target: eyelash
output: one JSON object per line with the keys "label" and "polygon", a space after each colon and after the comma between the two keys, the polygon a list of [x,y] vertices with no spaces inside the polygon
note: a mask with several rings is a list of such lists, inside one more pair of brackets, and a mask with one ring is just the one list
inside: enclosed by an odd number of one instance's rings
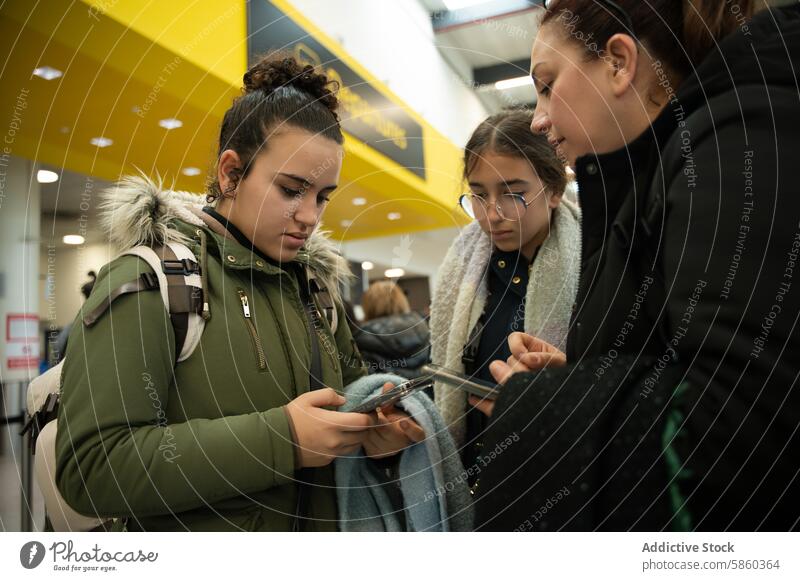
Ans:
{"label": "eyelash", "polygon": [[548,85],[542,84],[540,89],[539,90],[539,94],[543,96],[547,96],[550,92],[550,89]]}
{"label": "eyelash", "polygon": [[[302,190],[295,190],[282,186],[282,191],[283,189],[285,195],[290,198],[294,198],[299,196],[303,196],[305,192]],[[320,205],[324,204],[330,201],[330,198],[325,196],[318,196],[317,200],[317,204]]]}
{"label": "eyelash", "polygon": [[300,190],[294,190],[286,187],[282,187],[282,191],[283,190],[285,195],[289,197],[301,196],[305,193]]}
{"label": "eyelash", "polygon": [[[509,192],[504,192],[500,195],[513,195],[523,197],[525,196],[525,192],[513,192],[507,191]],[[488,194],[482,193],[478,194],[473,194],[473,195],[482,199],[486,199],[487,195]]]}

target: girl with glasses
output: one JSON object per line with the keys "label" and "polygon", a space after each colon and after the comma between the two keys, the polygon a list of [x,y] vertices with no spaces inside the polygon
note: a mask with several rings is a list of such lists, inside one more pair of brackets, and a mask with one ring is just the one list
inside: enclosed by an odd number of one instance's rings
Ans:
{"label": "girl with glasses", "polygon": [[[492,360],[509,358],[508,337],[514,331],[524,331],[545,337],[555,345],[563,345],[577,286],[580,236],[579,213],[576,203],[565,196],[567,181],[565,166],[543,136],[532,134],[529,129],[532,118],[531,111],[513,110],[490,116],[474,132],[464,150],[464,176],[470,190],[459,199],[461,207],[473,220],[453,243],[439,272],[431,312],[432,359],[434,363],[492,382],[489,366]],[[471,406],[486,407],[489,401],[469,400],[463,392],[444,384],[436,384],[436,401],[457,442],[463,446],[462,456],[467,469],[476,466],[481,454],[481,439],[486,417]],[[477,471],[472,469],[471,480],[476,481]]]}

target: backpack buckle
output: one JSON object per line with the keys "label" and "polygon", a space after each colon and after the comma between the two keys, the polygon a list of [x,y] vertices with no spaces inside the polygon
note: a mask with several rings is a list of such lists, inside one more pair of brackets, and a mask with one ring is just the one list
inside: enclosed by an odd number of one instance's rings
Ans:
{"label": "backpack buckle", "polygon": [[161,262],[163,272],[167,275],[180,275],[187,276],[199,273],[199,267],[197,263],[187,258],[174,260],[164,259]]}
{"label": "backpack buckle", "polygon": [[39,434],[46,425],[51,421],[57,418],[60,397],[58,393],[50,393],[47,396],[41,408],[33,413],[20,432],[20,436],[30,432],[30,442],[32,453],[35,453],[35,445]]}

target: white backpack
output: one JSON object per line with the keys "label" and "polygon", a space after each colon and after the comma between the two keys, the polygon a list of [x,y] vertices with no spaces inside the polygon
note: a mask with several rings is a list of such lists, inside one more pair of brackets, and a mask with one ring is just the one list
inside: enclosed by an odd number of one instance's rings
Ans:
{"label": "white backpack", "polygon": [[[114,290],[104,304],[84,316],[83,323],[90,326],[107,310],[113,300],[123,294],[158,289],[176,330],[176,363],[187,359],[199,343],[206,322],[201,314],[204,309],[204,296],[198,263],[192,251],[183,244],[171,242],[159,248],[140,246],[124,252],[119,256],[136,255],[146,261],[155,272],[155,278],[150,272]],[[27,393],[27,412],[31,416],[22,432],[31,431],[32,451],[34,455],[34,477],[43,495],[46,512],[55,531],[87,531],[105,528],[110,520],[79,514],[66,503],[55,484],[57,413],[61,387],[63,361],[31,381]]]}

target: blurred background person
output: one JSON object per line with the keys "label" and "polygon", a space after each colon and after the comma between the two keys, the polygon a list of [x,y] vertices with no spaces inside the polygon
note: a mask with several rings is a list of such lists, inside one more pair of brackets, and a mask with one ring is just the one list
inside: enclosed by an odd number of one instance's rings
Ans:
{"label": "blurred background person", "polygon": [[[73,324],[73,322],[69,322],[60,331],[56,339],[53,351],[53,360],[55,364],[59,363],[64,357],[66,350],[68,338]],[[90,271],[86,274],[89,276],[89,280],[81,286],[80,292],[85,300],[89,298],[96,280],[96,275],[95,271]]]}
{"label": "blurred background person", "polygon": [[393,373],[409,379],[418,377],[422,366],[430,361],[430,333],[428,325],[420,314],[411,310],[406,296],[401,288],[393,281],[379,281],[372,284],[362,297],[362,306],[364,313],[364,320],[354,334],[354,338],[364,360],[368,364],[370,373]]}

